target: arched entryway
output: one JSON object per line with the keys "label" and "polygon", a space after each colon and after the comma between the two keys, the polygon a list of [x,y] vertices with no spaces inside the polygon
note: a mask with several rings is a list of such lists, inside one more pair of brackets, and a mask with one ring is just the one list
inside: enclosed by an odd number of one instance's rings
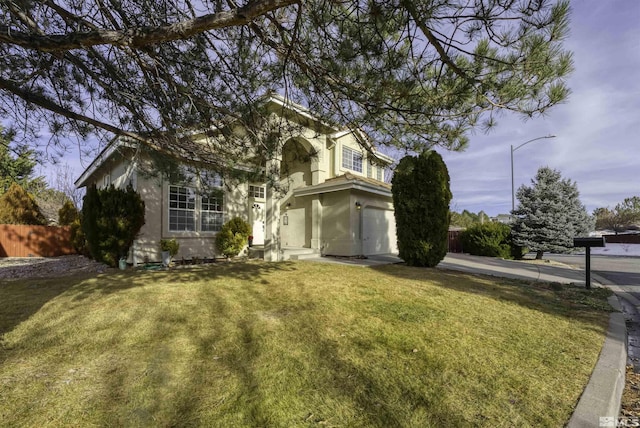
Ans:
{"label": "arched entryway", "polygon": [[311,205],[308,198],[293,198],[293,191],[298,188],[312,185],[312,164],[314,160],[313,148],[309,142],[303,139],[290,139],[283,146],[280,172],[282,193],[281,206],[281,222],[280,226],[281,242],[283,247],[310,247],[311,235]]}

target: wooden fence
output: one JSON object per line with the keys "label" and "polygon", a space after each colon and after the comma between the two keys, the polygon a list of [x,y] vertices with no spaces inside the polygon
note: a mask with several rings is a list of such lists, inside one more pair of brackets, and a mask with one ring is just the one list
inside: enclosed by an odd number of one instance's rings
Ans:
{"label": "wooden fence", "polygon": [[62,255],[75,254],[71,241],[71,231],[69,226],[60,227],[56,226],[14,225],[0,224],[0,257],[53,257]]}
{"label": "wooden fence", "polygon": [[604,235],[605,241],[607,243],[612,243],[635,244],[640,244],[640,234],[622,234],[618,235]]}
{"label": "wooden fence", "polygon": [[455,253],[462,253],[463,251],[461,242],[460,237],[461,230],[450,230],[448,233],[448,252]]}

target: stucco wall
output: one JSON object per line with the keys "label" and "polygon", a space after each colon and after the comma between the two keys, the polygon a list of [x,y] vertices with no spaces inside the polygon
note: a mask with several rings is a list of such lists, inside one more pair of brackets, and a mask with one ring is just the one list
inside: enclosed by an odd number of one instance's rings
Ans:
{"label": "stucco wall", "polygon": [[307,211],[303,205],[302,207],[292,208],[281,212],[281,225],[280,229],[281,237],[281,243],[283,247],[301,247],[308,246],[308,244],[305,240],[305,219]]}
{"label": "stucco wall", "polygon": [[[322,195],[322,236],[323,254],[341,256],[355,256],[364,254],[362,240],[364,231],[363,216],[364,210],[374,208],[388,211],[393,209],[391,198],[363,192],[344,190],[339,192],[332,192]],[[388,240],[395,241],[395,231],[390,223]],[[356,202],[360,204],[361,210],[356,209]]]}
{"label": "stucco wall", "polygon": [[145,222],[130,252],[128,263],[143,263],[146,261],[161,261],[160,245],[163,217],[163,211],[161,207],[162,196],[159,178],[149,178],[138,175],[137,184],[137,190],[141,197],[145,203]]}
{"label": "stucco wall", "polygon": [[351,208],[350,203],[351,196],[349,191],[341,191],[324,194],[322,200],[322,212],[323,216],[322,223],[322,253],[327,255],[348,256],[355,255],[357,250],[356,231],[352,227],[356,215]]}
{"label": "stucco wall", "polygon": [[[129,253],[128,262],[132,263],[157,262],[161,261],[160,240],[175,238],[181,246],[175,259],[208,258],[216,256],[215,249],[215,238],[216,232],[169,232],[168,227],[168,219],[169,215],[168,200],[169,182],[158,177],[150,177],[137,173],[130,162],[118,156],[109,160],[103,167],[94,174],[96,186],[102,187],[106,174],[110,177],[111,183],[118,187],[125,187],[130,181],[140,194],[142,199],[145,203],[145,222]],[[249,222],[249,204],[247,198],[247,183],[229,183],[225,186],[224,203],[224,222],[234,217],[240,217]]]}

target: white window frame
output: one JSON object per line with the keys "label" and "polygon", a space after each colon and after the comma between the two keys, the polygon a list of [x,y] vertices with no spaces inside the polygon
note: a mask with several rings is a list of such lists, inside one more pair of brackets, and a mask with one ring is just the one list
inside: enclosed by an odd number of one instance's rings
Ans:
{"label": "white window frame", "polygon": [[362,153],[352,148],[347,146],[342,146],[342,167],[359,173],[363,173],[363,157]]}
{"label": "white window frame", "polygon": [[224,222],[224,213],[223,196],[201,195],[200,200],[201,205],[200,216],[200,230],[203,232],[219,232]]}
{"label": "white window frame", "polygon": [[253,185],[249,185],[248,196],[257,199],[265,199],[265,186]]}
{"label": "white window frame", "polygon": [[196,194],[195,189],[186,186],[170,185],[168,189],[168,207],[169,213],[168,222],[168,230],[171,232],[195,232],[196,226]]}
{"label": "white window frame", "polygon": [[[200,177],[192,181],[190,185],[182,184],[169,184],[167,192],[168,198],[168,225],[167,229],[169,233],[195,233],[199,232],[210,233],[218,232],[224,222],[224,195],[222,179],[218,174],[210,175],[204,172]],[[182,216],[188,220],[181,222],[176,216]]]}

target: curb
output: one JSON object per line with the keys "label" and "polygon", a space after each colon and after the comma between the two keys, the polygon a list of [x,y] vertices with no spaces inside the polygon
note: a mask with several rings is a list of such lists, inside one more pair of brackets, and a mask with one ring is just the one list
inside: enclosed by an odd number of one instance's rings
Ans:
{"label": "curb", "polygon": [[570,428],[602,427],[600,417],[615,421],[619,415],[621,399],[625,384],[625,375],[627,355],[626,345],[627,341],[625,320],[618,297],[614,295],[609,298],[609,303],[617,312],[611,313],[606,337],[598,360],[587,385],[580,398],[573,414],[567,425]]}

